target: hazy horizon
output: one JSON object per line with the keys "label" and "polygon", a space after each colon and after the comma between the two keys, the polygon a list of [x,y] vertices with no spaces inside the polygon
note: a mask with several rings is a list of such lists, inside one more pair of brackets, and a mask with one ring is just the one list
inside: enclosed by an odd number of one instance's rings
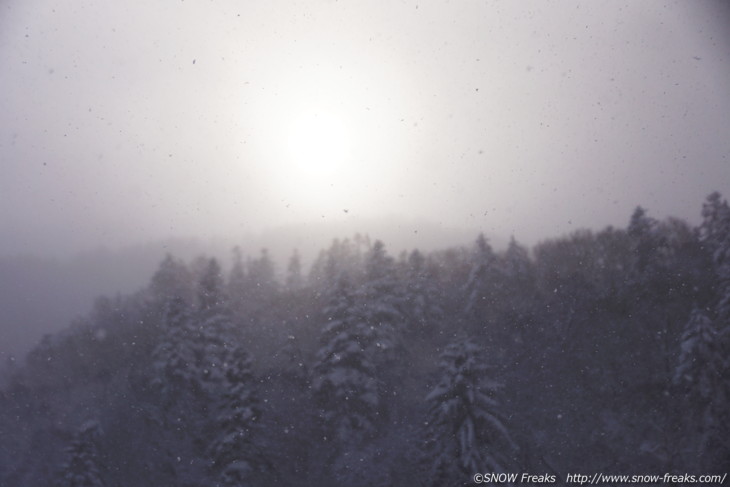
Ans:
{"label": "hazy horizon", "polygon": [[[37,344],[43,335],[65,329],[76,319],[88,315],[95,299],[102,296],[131,295],[145,287],[167,253],[188,264],[203,256],[217,258],[227,275],[231,265],[233,247],[238,247],[244,259],[257,259],[264,247],[274,262],[276,276],[284,282],[288,260],[295,250],[299,255],[305,275],[320,252],[328,248],[334,239],[351,239],[357,234],[369,237],[370,241],[383,240],[390,255],[398,256],[400,252],[417,249],[423,252],[471,245],[477,234],[411,221],[390,219],[338,222],[338,224],[317,221],[313,224],[281,226],[258,234],[221,236],[197,236],[168,238],[115,247],[103,245],[76,250],[72,254],[48,253],[41,255],[25,252],[0,255],[0,288],[4,290],[0,297],[0,360],[12,355],[21,356]],[[492,237],[495,248],[502,248],[507,241]]]}
{"label": "hazy horizon", "polygon": [[[288,260],[295,251],[299,255],[305,277],[318,255],[329,248],[334,240],[351,240],[358,235],[368,238],[371,243],[381,239],[388,254],[397,259],[402,252],[417,250],[424,253],[450,249],[472,249],[479,232],[437,226],[421,221],[391,218],[332,223],[318,222],[311,224],[280,226],[258,234],[231,236],[199,236],[166,238],[116,247],[101,245],[78,250],[71,254],[40,255],[27,252],[0,256],[0,287],[5,291],[0,296],[0,359],[23,355],[38,343],[43,335],[67,328],[76,320],[88,315],[96,297],[129,296],[144,289],[167,253],[190,265],[201,257],[216,258],[226,276],[231,268],[234,247],[239,249],[244,260],[257,259],[265,248],[274,263],[275,275],[280,282],[285,282]],[[581,228],[574,228],[569,232],[550,236],[537,242],[527,242],[517,239],[531,254],[534,246],[552,240],[563,239]],[[510,237],[486,234],[486,238],[496,252],[504,252]],[[626,229],[630,214],[625,221],[613,228]],[[610,226],[595,225],[598,232]],[[648,208],[649,216],[654,217],[654,213]],[[701,202],[696,206],[699,215]]]}
{"label": "hazy horizon", "polygon": [[169,238],[262,234],[275,228],[391,218],[516,239],[529,245],[585,227],[623,226],[637,204],[659,219],[671,215],[698,223],[700,203],[712,190],[730,194],[730,90],[730,6],[721,2],[565,2],[549,6],[543,2],[363,3],[320,1],[297,5],[281,2],[163,2],[103,2],[87,5],[57,0],[30,3],[10,0],[0,12],[0,160],[3,176],[0,180],[0,254],[69,255],[95,247],[121,248]]}

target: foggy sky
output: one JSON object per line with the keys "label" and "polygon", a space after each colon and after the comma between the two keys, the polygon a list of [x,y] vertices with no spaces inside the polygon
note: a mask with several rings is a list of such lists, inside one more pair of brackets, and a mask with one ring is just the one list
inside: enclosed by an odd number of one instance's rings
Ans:
{"label": "foggy sky", "polygon": [[[0,253],[57,254],[101,245],[118,246],[168,237],[243,234],[289,225],[393,217],[509,236],[529,244],[583,227],[625,226],[633,208],[641,203],[657,218],[672,215],[697,223],[703,198],[715,189],[730,197],[730,18],[728,6],[711,2],[561,2],[215,1],[4,1],[0,13]],[[349,138],[349,152],[340,169],[325,181],[286,162],[286,127],[292,118],[319,109],[335,115]]]}

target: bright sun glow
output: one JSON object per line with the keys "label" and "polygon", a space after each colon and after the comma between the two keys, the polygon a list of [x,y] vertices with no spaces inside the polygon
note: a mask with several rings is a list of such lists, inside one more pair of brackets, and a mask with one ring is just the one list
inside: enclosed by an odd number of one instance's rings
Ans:
{"label": "bright sun glow", "polygon": [[318,181],[322,184],[326,179],[334,177],[345,169],[349,155],[349,143],[347,131],[342,122],[332,115],[323,111],[312,111],[303,114],[293,120],[287,137],[288,153],[293,169],[308,181]]}

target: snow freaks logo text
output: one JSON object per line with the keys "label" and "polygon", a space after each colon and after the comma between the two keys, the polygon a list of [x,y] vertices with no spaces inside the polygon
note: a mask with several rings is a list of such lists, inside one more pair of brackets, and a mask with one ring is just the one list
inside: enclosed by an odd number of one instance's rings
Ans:
{"label": "snow freaks logo text", "polygon": [[492,483],[496,484],[509,483],[516,483],[516,482],[529,484],[550,483],[556,483],[556,475],[548,474],[540,474],[540,475],[528,473],[476,473],[473,477],[474,482],[477,484],[488,484]]}

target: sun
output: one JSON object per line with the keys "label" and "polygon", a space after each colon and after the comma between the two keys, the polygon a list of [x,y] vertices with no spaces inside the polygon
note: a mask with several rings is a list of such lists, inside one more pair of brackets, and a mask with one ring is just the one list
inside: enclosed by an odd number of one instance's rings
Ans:
{"label": "sun", "polygon": [[315,216],[318,218],[335,213],[342,217],[343,209],[354,208],[371,180],[371,164],[366,164],[362,152],[362,125],[357,115],[336,103],[315,100],[284,103],[280,101],[273,106],[260,128],[262,137],[258,140],[261,150],[262,167],[268,196],[276,204],[282,204],[288,214]]}
{"label": "sun", "polygon": [[288,156],[292,168],[296,174],[308,180],[324,180],[336,177],[338,173],[342,173],[346,168],[350,154],[350,143],[347,130],[342,120],[325,110],[310,110],[293,118],[290,125],[286,139]]}

